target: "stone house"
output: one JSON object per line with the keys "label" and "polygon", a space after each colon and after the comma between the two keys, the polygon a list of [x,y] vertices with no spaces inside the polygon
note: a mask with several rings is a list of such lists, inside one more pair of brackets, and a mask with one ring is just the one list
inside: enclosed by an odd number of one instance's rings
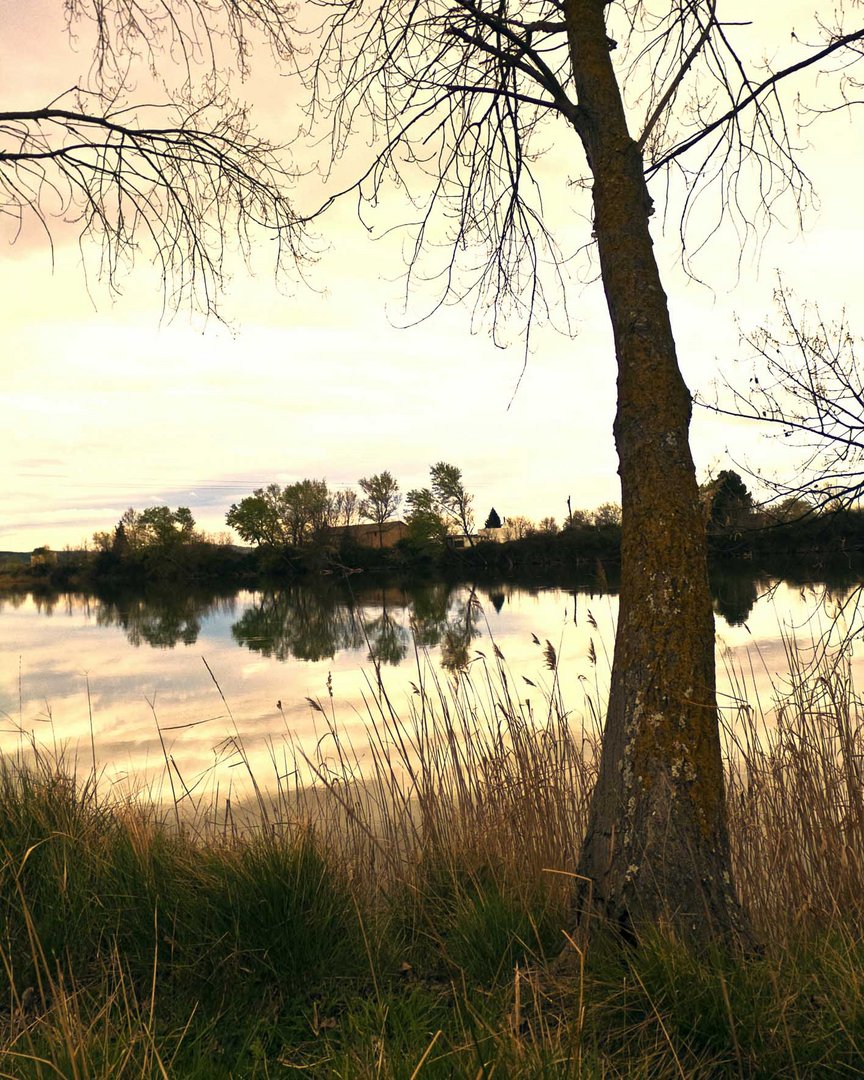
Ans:
{"label": "stone house", "polygon": [[384,522],[380,527],[374,523],[365,523],[347,526],[333,527],[330,531],[332,538],[337,544],[346,539],[361,546],[366,546],[374,548],[389,548],[394,546],[408,535],[408,527],[406,523],[400,520]]}

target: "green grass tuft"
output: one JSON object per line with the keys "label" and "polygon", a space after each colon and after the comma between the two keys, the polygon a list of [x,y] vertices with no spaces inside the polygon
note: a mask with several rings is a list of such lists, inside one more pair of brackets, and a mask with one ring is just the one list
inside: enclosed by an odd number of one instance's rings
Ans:
{"label": "green grass tuft", "polygon": [[230,820],[215,804],[192,813],[101,792],[92,777],[75,781],[68,761],[42,751],[0,764],[0,1076],[46,1078],[393,1077],[686,1077],[850,1077],[864,1074],[864,796],[861,710],[844,665],[793,671],[793,690],[780,704],[777,726],[757,722],[758,708],[727,724],[730,824],[739,886],[763,947],[755,955],[701,952],[659,928],[630,951],[601,934],[568,937],[575,865],[596,765],[597,732],[573,725],[553,681],[544,713],[528,717],[510,695],[513,681],[497,653],[444,686],[426,671],[408,714],[400,716],[376,683],[369,721],[372,766],[361,769],[332,712],[317,717],[330,728],[340,767],[319,766],[294,750],[294,765],[316,782],[291,792],[259,782],[257,808]]}

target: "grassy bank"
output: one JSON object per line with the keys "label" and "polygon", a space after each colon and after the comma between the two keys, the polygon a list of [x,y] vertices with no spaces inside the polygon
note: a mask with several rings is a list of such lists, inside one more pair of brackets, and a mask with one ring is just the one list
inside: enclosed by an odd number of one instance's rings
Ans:
{"label": "grassy bank", "polygon": [[[290,767],[263,778],[251,806],[239,809],[217,795],[186,794],[175,776],[176,804],[165,807],[101,790],[93,777],[75,782],[60,758],[37,751],[3,763],[0,772],[0,1075],[19,1077],[537,1077],[857,1076],[864,1072],[864,740],[846,652],[827,650],[809,667],[790,649],[792,681],[769,728],[743,682],[724,710],[732,835],[739,886],[763,949],[745,957],[699,955],[660,932],[629,953],[575,930],[568,906],[596,759],[596,728],[569,715],[557,686],[554,649],[548,645],[542,683],[515,686],[500,652],[477,658],[466,674],[445,683],[421,662],[411,714],[398,716],[380,683],[369,700],[370,752],[360,761],[339,731],[338,711],[330,699],[314,704],[329,748],[312,760],[287,747]],[[318,776],[314,786],[292,782],[293,772]]]}

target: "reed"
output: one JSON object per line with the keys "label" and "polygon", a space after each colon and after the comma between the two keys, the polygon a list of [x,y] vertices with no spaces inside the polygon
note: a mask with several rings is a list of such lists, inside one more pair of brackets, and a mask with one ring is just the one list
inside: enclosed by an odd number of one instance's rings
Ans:
{"label": "reed", "polygon": [[[558,686],[556,649],[546,642],[541,671],[529,681],[530,701],[494,645],[457,674],[445,676],[418,651],[414,692],[407,707],[396,708],[377,669],[368,677],[366,742],[354,746],[341,728],[335,698],[309,702],[323,731],[314,754],[289,741],[273,748],[273,778],[254,777],[254,799],[241,807],[220,797],[189,799],[181,776],[169,802],[101,792],[95,770],[79,781],[61,750],[34,748],[0,762],[0,1075],[22,1077],[369,1076],[852,1076],[864,1071],[864,790],[861,703],[852,684],[850,642],[825,640],[807,650],[788,640],[789,678],[766,703],[754,696],[748,671],[733,672],[733,694],[723,708],[730,822],[738,886],[763,947],[757,956],[702,955],[659,931],[631,952],[595,933],[589,943],[575,936],[569,907],[599,748],[601,703],[593,702],[586,725],[567,711]],[[565,978],[554,962],[563,949],[572,956]]]}

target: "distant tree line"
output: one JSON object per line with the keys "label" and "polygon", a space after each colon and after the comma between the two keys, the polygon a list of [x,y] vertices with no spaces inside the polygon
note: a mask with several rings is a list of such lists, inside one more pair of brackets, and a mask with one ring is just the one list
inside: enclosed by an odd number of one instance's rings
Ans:
{"label": "distant tree line", "polygon": [[464,483],[461,470],[452,464],[440,462],[430,468],[430,487],[410,490],[404,499],[398,482],[388,470],[360,478],[358,482],[359,493],[351,487],[331,492],[325,479],[305,479],[283,486],[274,483],[259,489],[231,506],[225,520],[246,543],[274,548],[288,546],[299,547],[333,540],[334,530],[346,530],[356,523],[365,521],[378,525],[379,535],[405,502],[409,537],[418,545],[443,544],[448,532],[458,530],[471,537],[474,525],[471,496]]}
{"label": "distant tree line", "polygon": [[[269,484],[231,506],[225,520],[252,549],[236,548],[227,532],[213,538],[199,529],[189,508],[163,505],[125,511],[112,529],[93,533],[93,551],[56,553],[45,547],[35,549],[27,566],[16,560],[0,567],[0,587],[19,588],[30,582],[46,589],[109,582],[143,585],[158,581],[248,583],[306,573],[350,569],[396,574],[516,575],[588,573],[615,576],[620,549],[621,508],[615,503],[604,503],[593,511],[570,508],[560,524],[550,515],[536,522],[520,514],[506,516],[491,508],[481,528],[475,530],[474,501],[457,466],[440,461],[430,468],[428,485],[402,494],[397,480],[387,470],[358,479],[357,488],[331,490],[324,479],[304,479],[288,485]],[[829,503],[793,494],[758,505],[739,473],[726,468],[699,487],[709,548],[715,558],[755,560],[754,568],[783,577],[815,559],[821,573],[858,565],[864,553],[864,512],[839,500]],[[390,548],[361,546],[349,528],[366,521],[381,531],[402,508],[406,527],[404,538]]]}
{"label": "distant tree line", "polygon": [[[493,506],[480,533],[475,530],[474,501],[458,466],[441,461],[430,467],[428,486],[411,489],[403,496],[398,482],[388,470],[358,479],[359,494],[353,487],[331,491],[325,479],[304,479],[282,487],[275,483],[256,490],[230,507],[225,521],[248,544],[275,547],[300,547],[334,540],[334,532],[364,521],[377,525],[379,530],[403,508],[408,544],[426,551],[443,549],[449,537],[461,537],[468,547],[493,537],[499,541],[520,540],[537,533],[556,534],[560,528],[553,517],[544,517],[538,524],[521,514],[501,518]],[[570,513],[561,528],[620,526],[621,510],[617,503],[605,503],[592,512],[578,510]]]}
{"label": "distant tree line", "polygon": [[864,550],[864,512],[840,499],[824,501],[817,492],[809,497],[799,493],[776,497],[758,506],[739,473],[732,470],[723,470],[700,487],[710,550],[717,556],[760,558],[764,559],[784,555],[803,557],[818,553],[832,557]]}
{"label": "distant tree line", "polygon": [[198,581],[228,579],[254,575],[254,566],[231,544],[229,534],[211,537],[199,529],[190,508],[161,505],[138,510],[130,507],[121,516],[113,530],[93,533],[93,552],[84,553],[83,560],[68,560],[57,569],[67,578],[76,575],[86,583],[99,582],[145,585],[155,581],[178,580],[192,584]]}
{"label": "distant tree line", "polygon": [[121,555],[146,549],[166,551],[203,539],[196,530],[194,518],[188,507],[182,507],[172,510],[165,505],[148,508],[140,512],[132,508],[126,510],[112,531],[94,533],[93,541],[96,551]]}

